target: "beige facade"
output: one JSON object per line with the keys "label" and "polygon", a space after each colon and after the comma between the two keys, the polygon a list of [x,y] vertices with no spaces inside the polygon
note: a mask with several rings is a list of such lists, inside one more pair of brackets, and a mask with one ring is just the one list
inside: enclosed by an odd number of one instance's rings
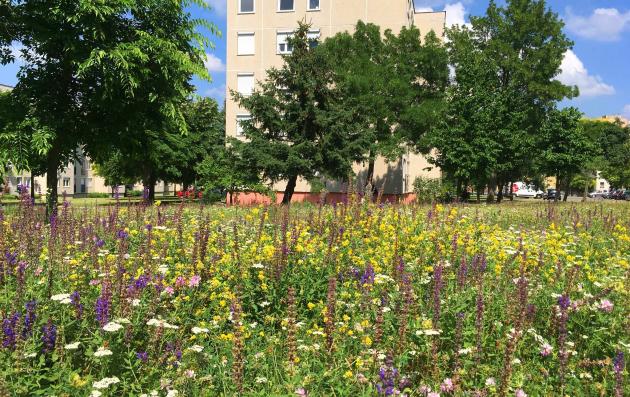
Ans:
{"label": "beige facade", "polygon": [[[248,114],[233,101],[230,90],[249,93],[258,82],[265,79],[267,70],[272,67],[281,67],[283,63],[282,54],[287,52],[286,37],[296,28],[298,21],[303,20],[311,24],[311,35],[322,40],[344,31],[352,31],[359,20],[379,25],[382,31],[389,29],[397,33],[402,27],[416,25],[424,35],[433,30],[440,38],[444,35],[445,12],[416,13],[412,0],[228,0],[227,14],[226,129],[227,136],[241,137],[238,121],[248,118]],[[402,194],[411,192],[414,179],[419,175],[439,177],[441,173],[436,169],[427,170],[430,166],[423,156],[410,152],[392,163],[379,158],[375,166],[375,184],[389,194]],[[300,180],[295,192],[310,192],[311,188],[306,181]],[[359,164],[354,167],[358,178],[365,177],[367,165]],[[342,188],[343,184],[330,181],[326,186],[332,192]],[[284,190],[284,182],[273,187],[279,191]]]}

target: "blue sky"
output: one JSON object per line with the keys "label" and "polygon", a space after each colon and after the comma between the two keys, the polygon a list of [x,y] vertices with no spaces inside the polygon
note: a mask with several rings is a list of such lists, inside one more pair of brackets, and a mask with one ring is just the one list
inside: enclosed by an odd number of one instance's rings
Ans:
{"label": "blue sky", "polygon": [[[575,43],[573,50],[566,54],[560,79],[567,84],[578,85],[581,91],[580,97],[563,104],[579,107],[587,116],[596,117],[606,114],[622,114],[630,118],[630,80],[628,72],[630,68],[630,0],[548,0],[548,5],[566,21],[566,33]],[[224,37],[214,37],[215,49],[209,49],[206,64],[213,77],[212,83],[195,80],[199,94],[212,97],[222,103],[225,93],[225,63],[226,45]],[[484,12],[489,0],[463,0],[446,2],[442,0],[415,0],[418,9],[447,10],[447,25],[467,23],[470,15],[480,15]],[[215,23],[222,32],[226,32],[226,0],[205,0],[213,9],[209,11],[193,10],[195,16],[205,18]],[[0,66],[0,83],[11,85],[16,83],[17,64]]]}

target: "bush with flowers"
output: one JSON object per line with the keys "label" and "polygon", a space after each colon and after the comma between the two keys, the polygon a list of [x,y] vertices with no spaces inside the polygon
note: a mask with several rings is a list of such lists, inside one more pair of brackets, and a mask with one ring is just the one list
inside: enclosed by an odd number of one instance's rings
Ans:
{"label": "bush with flowers", "polygon": [[207,207],[187,200],[169,207],[145,204],[78,209],[66,203],[49,220],[26,198],[13,214],[0,214],[0,395],[111,396],[199,396],[230,395],[267,396],[534,396],[553,395],[590,396],[624,396],[630,394],[626,363],[630,347],[630,207],[623,204],[465,206],[398,206],[366,203],[350,196],[347,203],[334,206],[230,208]]}

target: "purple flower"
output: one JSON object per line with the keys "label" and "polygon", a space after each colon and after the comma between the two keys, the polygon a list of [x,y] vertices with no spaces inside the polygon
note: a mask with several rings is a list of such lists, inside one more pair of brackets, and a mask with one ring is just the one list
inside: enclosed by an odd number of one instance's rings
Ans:
{"label": "purple flower", "polygon": [[42,341],[44,345],[43,352],[46,353],[53,351],[55,347],[57,334],[57,327],[51,322],[53,321],[49,319],[47,324],[42,327]]}
{"label": "purple flower", "polygon": [[127,239],[129,235],[125,230],[119,230],[117,233],[117,238],[123,240]]}
{"label": "purple flower", "polygon": [[558,305],[559,305],[561,309],[566,310],[570,306],[571,302],[568,296],[569,295],[563,295],[558,298]]}
{"label": "purple flower", "polygon": [[619,373],[623,372],[624,366],[624,354],[622,351],[618,351],[617,355],[613,361],[613,366],[615,373]]}
{"label": "purple flower", "polygon": [[25,304],[26,309],[26,313],[24,319],[24,327],[22,333],[23,338],[25,338],[31,334],[36,317],[35,311],[36,305],[36,301],[30,301]]}
{"label": "purple flower", "polygon": [[2,346],[5,348],[14,349],[16,344],[16,328],[19,318],[20,317],[18,313],[14,313],[11,317],[4,319],[2,326],[4,338],[3,339]]}
{"label": "purple flower", "polygon": [[80,319],[82,317],[83,311],[83,304],[80,303],[80,295],[78,291],[74,291],[71,295],[70,298],[71,302],[75,309],[76,317]]}
{"label": "purple flower", "polygon": [[101,296],[97,299],[95,307],[96,319],[100,323],[101,327],[105,325],[109,320],[109,314],[111,306],[109,293],[105,284],[102,287]]}
{"label": "purple flower", "polygon": [[136,355],[137,359],[145,363],[148,361],[148,353],[144,351],[140,352],[137,352]]}

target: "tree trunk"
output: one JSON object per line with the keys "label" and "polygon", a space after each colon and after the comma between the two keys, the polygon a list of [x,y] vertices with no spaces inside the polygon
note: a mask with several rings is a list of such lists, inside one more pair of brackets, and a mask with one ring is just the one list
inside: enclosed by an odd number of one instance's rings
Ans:
{"label": "tree trunk", "polygon": [[569,193],[570,185],[572,178],[572,176],[567,176],[566,180],[565,189],[565,193],[563,198],[563,202],[567,202]]}
{"label": "tree trunk", "polygon": [[494,177],[491,177],[488,184],[488,193],[486,201],[489,204],[494,202],[495,197],[494,195],[496,187],[496,181]]}
{"label": "tree trunk", "polygon": [[296,174],[295,176],[291,176],[287,182],[287,183],[282,201],[282,205],[286,205],[290,203],[295,190],[296,185],[298,176]]}
{"label": "tree trunk", "polygon": [[478,186],[476,189],[476,200],[478,204],[480,203],[480,199],[481,191],[480,192],[481,187]]}
{"label": "tree trunk", "polygon": [[587,184],[584,185],[583,195],[582,200],[582,202],[586,202],[587,201],[588,189],[589,188],[588,184],[588,180],[587,179]]}
{"label": "tree trunk", "polygon": [[[369,186],[374,186],[373,179],[374,179],[375,159],[371,151],[369,154],[369,158],[368,167],[364,188],[366,188]],[[366,192],[366,194],[371,194],[371,192]]]}
{"label": "tree trunk", "polygon": [[559,198],[560,192],[560,175],[558,174],[556,174],[556,193],[554,197],[554,202],[557,202]]}
{"label": "tree trunk", "polygon": [[509,190],[510,196],[510,201],[513,201],[514,199],[514,192],[513,190],[514,182],[512,182],[511,181]]}
{"label": "tree trunk", "polygon": [[457,201],[461,201],[462,199],[462,181],[458,178],[456,181],[456,199]]}
{"label": "tree trunk", "polygon": [[33,174],[31,174],[30,187],[30,196],[34,203],[35,195],[35,178]]}
{"label": "tree trunk", "polygon": [[56,215],[58,200],[58,172],[60,161],[60,150],[54,142],[47,155],[46,180],[47,185],[46,210],[46,216],[48,221],[52,215]]}
{"label": "tree trunk", "polygon": [[503,182],[501,182],[498,184],[499,190],[497,196],[497,203],[501,203],[503,199],[503,196],[504,186]]}

